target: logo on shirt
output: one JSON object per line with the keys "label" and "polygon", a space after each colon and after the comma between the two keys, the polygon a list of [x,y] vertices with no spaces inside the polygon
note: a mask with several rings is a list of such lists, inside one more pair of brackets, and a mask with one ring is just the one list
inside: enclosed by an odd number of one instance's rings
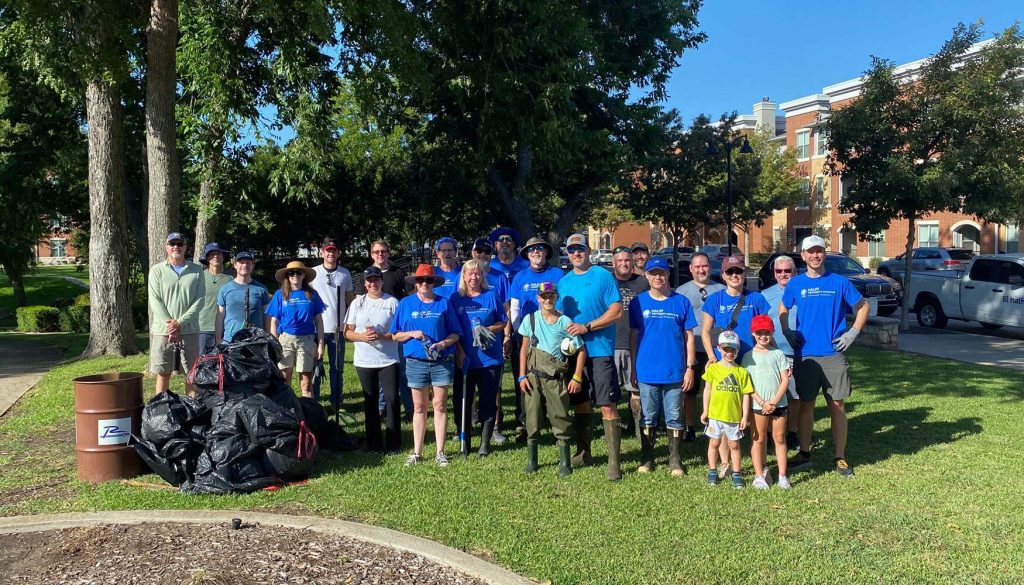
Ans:
{"label": "logo on shirt", "polygon": [[414,311],[411,313],[411,317],[414,319],[418,318],[420,314],[418,311]]}
{"label": "logo on shirt", "polygon": [[806,298],[807,294],[807,289],[801,289],[801,296],[802,298]]}
{"label": "logo on shirt", "polygon": [[814,287],[810,288],[801,289],[801,298],[814,297],[835,297],[836,291],[829,289],[823,289],[820,287]]}
{"label": "logo on shirt", "polygon": [[649,318],[651,314],[651,312],[648,308],[648,310],[644,310],[642,313],[644,318]]}
{"label": "logo on shirt", "polygon": [[718,391],[734,393],[739,393],[740,389],[739,383],[734,374],[730,374],[719,383],[716,389]]}

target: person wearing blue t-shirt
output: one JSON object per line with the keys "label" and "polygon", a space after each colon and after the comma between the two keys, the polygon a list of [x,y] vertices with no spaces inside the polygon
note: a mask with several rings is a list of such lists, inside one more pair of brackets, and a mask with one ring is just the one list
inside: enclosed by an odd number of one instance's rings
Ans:
{"label": "person wearing blue t-shirt", "polygon": [[720,359],[721,355],[713,341],[712,328],[729,329],[739,301],[743,298],[733,331],[739,336],[741,345],[736,359],[737,363],[744,353],[752,349],[755,344],[750,329],[751,318],[756,315],[767,314],[771,308],[760,293],[745,291],[746,268],[743,256],[735,255],[724,259],[722,263],[722,272],[726,285],[725,289],[712,293],[702,305],[703,318],[702,339],[710,364]]}
{"label": "person wearing blue t-shirt", "polygon": [[218,294],[217,301],[218,311],[215,329],[216,343],[231,342],[235,334],[245,325],[264,329],[270,328],[265,315],[265,310],[271,301],[271,297],[267,289],[261,283],[254,281],[251,276],[254,264],[253,254],[249,251],[239,251],[233,259],[236,275],[234,279],[223,286]]}
{"label": "person wearing blue t-shirt", "polygon": [[459,280],[460,267],[457,258],[456,241],[450,237],[443,237],[436,241],[435,250],[437,261],[434,272],[445,280],[435,288],[434,293],[446,299],[451,297],[456,292]]}
{"label": "person wearing blue t-shirt", "polygon": [[499,227],[491,232],[487,238],[496,254],[490,261],[490,265],[493,270],[503,273],[511,284],[516,275],[529,267],[529,260],[516,252],[521,244],[520,234],[515,230],[507,227]]}
{"label": "person wearing blue t-shirt", "polygon": [[621,394],[614,362],[616,324],[623,310],[620,292],[614,278],[609,271],[591,264],[589,255],[590,249],[585,235],[577,233],[567,238],[566,247],[573,268],[558,282],[559,310],[573,321],[568,330],[571,335],[581,335],[587,349],[584,391],[573,395],[570,399],[574,405],[578,452],[572,461],[575,467],[591,462],[590,446],[592,437],[592,404],[597,404],[601,409],[605,439],[608,449],[607,480],[616,481],[622,479],[619,458],[621,439],[617,404]]}
{"label": "person wearing blue t-shirt", "polygon": [[[528,262],[528,267],[516,273],[510,287],[510,301],[509,316],[514,334],[505,338],[505,353],[509,358],[512,376],[517,377],[520,370],[520,349],[522,338],[518,332],[523,319],[539,309],[537,301],[537,292],[542,282],[557,283],[565,274],[560,268],[548,265],[554,253],[553,247],[541,235],[535,235],[529,239],[519,252]],[[515,404],[516,440],[526,442],[525,411],[524,399],[521,392],[515,392]],[[501,427],[501,416],[500,411],[496,429]]]}
{"label": "person wearing blue t-shirt", "polygon": [[[817,235],[803,239],[801,255],[807,266],[806,273],[793,277],[783,292],[780,320],[783,331],[796,353],[794,373],[797,393],[800,398],[798,420],[800,451],[789,463],[789,470],[806,469],[812,465],[810,450],[813,424],[813,411],[818,392],[823,391],[829,409],[835,453],[834,460],[836,472],[846,479],[854,474],[845,457],[847,434],[847,420],[843,406],[852,392],[849,377],[849,366],[844,354],[854,341],[866,322],[869,314],[869,306],[847,278],[827,271],[825,265],[825,241]],[[849,308],[855,313],[854,325],[847,330],[846,313]],[[790,308],[798,308],[795,329],[789,318]]]}
{"label": "person wearing blue t-shirt", "polygon": [[655,433],[659,417],[663,419],[669,436],[669,464],[671,476],[682,476],[685,472],[681,462],[680,451],[684,428],[681,411],[682,394],[694,385],[695,347],[693,329],[697,323],[689,299],[669,288],[669,265],[664,258],[656,257],[646,262],[645,271],[651,289],[633,298],[629,306],[630,340],[633,385],[639,387],[643,414],[641,439],[642,461],[639,472],[648,473],[654,470]]}
{"label": "person wearing blue t-shirt", "polygon": [[413,423],[414,452],[406,460],[407,467],[423,461],[422,453],[425,436],[428,404],[433,406],[436,447],[435,464],[444,468],[449,464],[444,452],[447,424],[447,388],[453,381],[455,345],[460,336],[460,326],[448,299],[434,293],[434,289],[443,282],[443,277],[435,274],[434,267],[421,263],[413,276],[406,276],[407,281],[415,286],[415,293],[402,299],[389,328],[393,340],[402,344],[403,353],[407,359],[406,376],[413,395],[414,408]]}
{"label": "person wearing blue t-shirt", "polygon": [[266,314],[270,319],[269,332],[280,340],[282,348],[282,360],[279,366],[290,385],[294,369],[300,372],[300,389],[304,397],[312,397],[312,372],[316,363],[321,360],[325,349],[324,327],[322,315],[327,308],[319,295],[309,284],[315,277],[315,272],[300,261],[292,261],[284,268],[277,271],[275,277],[281,287],[274,295],[266,310]]}
{"label": "person wearing blue t-shirt", "polygon": [[472,407],[475,390],[479,389],[478,418],[482,426],[480,448],[477,454],[482,457],[488,455],[498,406],[497,397],[504,362],[503,339],[507,325],[507,318],[504,304],[496,291],[490,288],[484,273],[487,265],[477,260],[469,260],[463,265],[457,294],[452,296],[450,301],[461,327],[458,359],[462,362],[462,368],[466,373],[465,395],[453,395],[456,419],[456,428],[462,442],[463,455],[467,457],[470,449],[469,429],[473,425],[469,411]]}

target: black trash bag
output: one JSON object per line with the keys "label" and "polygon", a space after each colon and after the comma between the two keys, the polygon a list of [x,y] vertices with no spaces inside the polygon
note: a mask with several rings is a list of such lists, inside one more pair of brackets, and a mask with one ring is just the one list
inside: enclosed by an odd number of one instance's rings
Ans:
{"label": "black trash bag", "polygon": [[244,407],[239,409],[238,420],[246,427],[250,440],[266,450],[262,460],[267,471],[283,479],[291,481],[308,477],[318,448],[316,439],[301,417],[301,408],[295,395],[289,390],[275,393],[276,402],[266,395],[255,395],[243,401]]}
{"label": "black trash bag", "polygon": [[220,410],[227,404],[240,402],[249,397],[262,392],[266,384],[253,384],[243,383],[226,386],[222,393],[219,389],[197,388],[197,399],[209,410],[211,419],[216,420],[219,416]]}
{"label": "black trash bag", "polygon": [[[234,492],[250,492],[283,482],[265,469],[261,462],[264,449],[251,440],[245,426],[246,419],[251,418],[254,405],[247,399],[226,403],[214,418],[206,434],[206,449],[198,456],[193,481],[182,483],[182,493],[207,494],[220,494]],[[265,399],[261,394],[255,397]]]}
{"label": "black trash bag", "polygon": [[313,432],[319,448],[324,450],[349,452],[357,450],[361,447],[361,441],[349,434],[334,420],[329,419],[326,410],[315,400],[309,397],[299,397],[299,401],[307,427]]}
{"label": "black trash bag", "polygon": [[282,350],[278,340],[261,329],[251,327],[243,329],[236,333],[231,343],[216,346],[213,351],[200,357],[193,365],[188,375],[188,381],[196,386],[208,389],[220,389],[236,384],[264,385],[273,378],[280,378],[281,374],[277,366],[282,356]]}
{"label": "black trash bag", "polygon": [[188,471],[184,460],[169,460],[158,453],[154,444],[133,434],[129,437],[128,446],[133,448],[138,455],[153,472],[172,485],[178,486],[187,481],[189,477]]}
{"label": "black trash bag", "polygon": [[247,458],[239,459],[228,465],[216,468],[212,464],[207,454],[203,452],[198,461],[195,480],[183,482],[180,488],[180,493],[193,494],[211,494],[216,495],[241,492],[246,493],[260,490],[270,486],[283,485],[282,481],[274,476],[268,475],[260,461],[255,458]]}
{"label": "black trash bag", "polygon": [[207,419],[208,409],[201,403],[186,396],[180,396],[168,390],[151,398],[143,410],[141,425],[141,437],[155,445],[159,450],[164,444],[173,439],[187,439],[189,435],[188,429],[197,424],[203,424]]}

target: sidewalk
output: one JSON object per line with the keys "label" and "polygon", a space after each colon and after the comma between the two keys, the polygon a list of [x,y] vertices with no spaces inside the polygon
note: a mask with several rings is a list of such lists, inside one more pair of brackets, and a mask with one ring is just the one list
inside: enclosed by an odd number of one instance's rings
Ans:
{"label": "sidewalk", "polygon": [[0,398],[0,416],[6,413],[11,406],[39,381],[46,372],[56,364],[64,359],[63,351],[48,345],[11,343],[0,338]]}
{"label": "sidewalk", "polygon": [[903,351],[943,358],[975,364],[1004,367],[1024,371],[1024,341],[991,336],[949,331],[936,331],[918,332],[913,330],[909,332],[900,332],[898,339],[898,348]]}

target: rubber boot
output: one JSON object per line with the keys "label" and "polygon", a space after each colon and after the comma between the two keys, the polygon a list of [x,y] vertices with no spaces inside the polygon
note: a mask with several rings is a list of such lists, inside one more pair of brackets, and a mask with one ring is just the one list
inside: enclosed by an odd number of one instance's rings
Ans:
{"label": "rubber boot", "polygon": [[536,472],[538,468],[538,445],[536,441],[532,440],[527,440],[527,463],[524,469],[524,473],[531,474]]}
{"label": "rubber boot", "polygon": [[642,414],[641,403],[639,395],[634,393],[630,393],[629,406],[633,420],[633,424],[635,431],[635,435],[638,442],[642,442],[642,431],[641,420]]}
{"label": "rubber boot", "polygon": [[558,477],[565,477],[572,474],[572,468],[570,460],[570,447],[568,443],[561,443],[558,445],[559,453],[559,458]]}
{"label": "rubber boot", "polygon": [[486,422],[482,424],[481,439],[481,443],[478,452],[478,456],[485,457],[489,455],[489,448],[494,427],[494,422]]}
{"label": "rubber boot", "polygon": [[620,463],[621,429],[617,420],[603,419],[605,439],[608,451],[608,463],[606,471],[606,479],[613,481],[618,481],[622,479]]}
{"label": "rubber boot", "polygon": [[683,430],[671,429],[668,432],[669,462],[670,474],[675,477],[680,477],[687,474],[686,468],[681,462],[681,445],[683,437]]}
{"label": "rubber boot", "polygon": [[591,452],[591,445],[593,437],[593,429],[591,423],[593,413],[587,412],[586,413],[574,412],[574,425],[577,448],[577,453],[573,456],[571,461],[572,467],[576,468],[593,465],[593,460]]}
{"label": "rubber boot", "polygon": [[642,428],[641,441],[642,461],[637,471],[640,473],[649,473],[655,470],[654,451],[655,435],[656,431],[655,427],[646,426]]}

